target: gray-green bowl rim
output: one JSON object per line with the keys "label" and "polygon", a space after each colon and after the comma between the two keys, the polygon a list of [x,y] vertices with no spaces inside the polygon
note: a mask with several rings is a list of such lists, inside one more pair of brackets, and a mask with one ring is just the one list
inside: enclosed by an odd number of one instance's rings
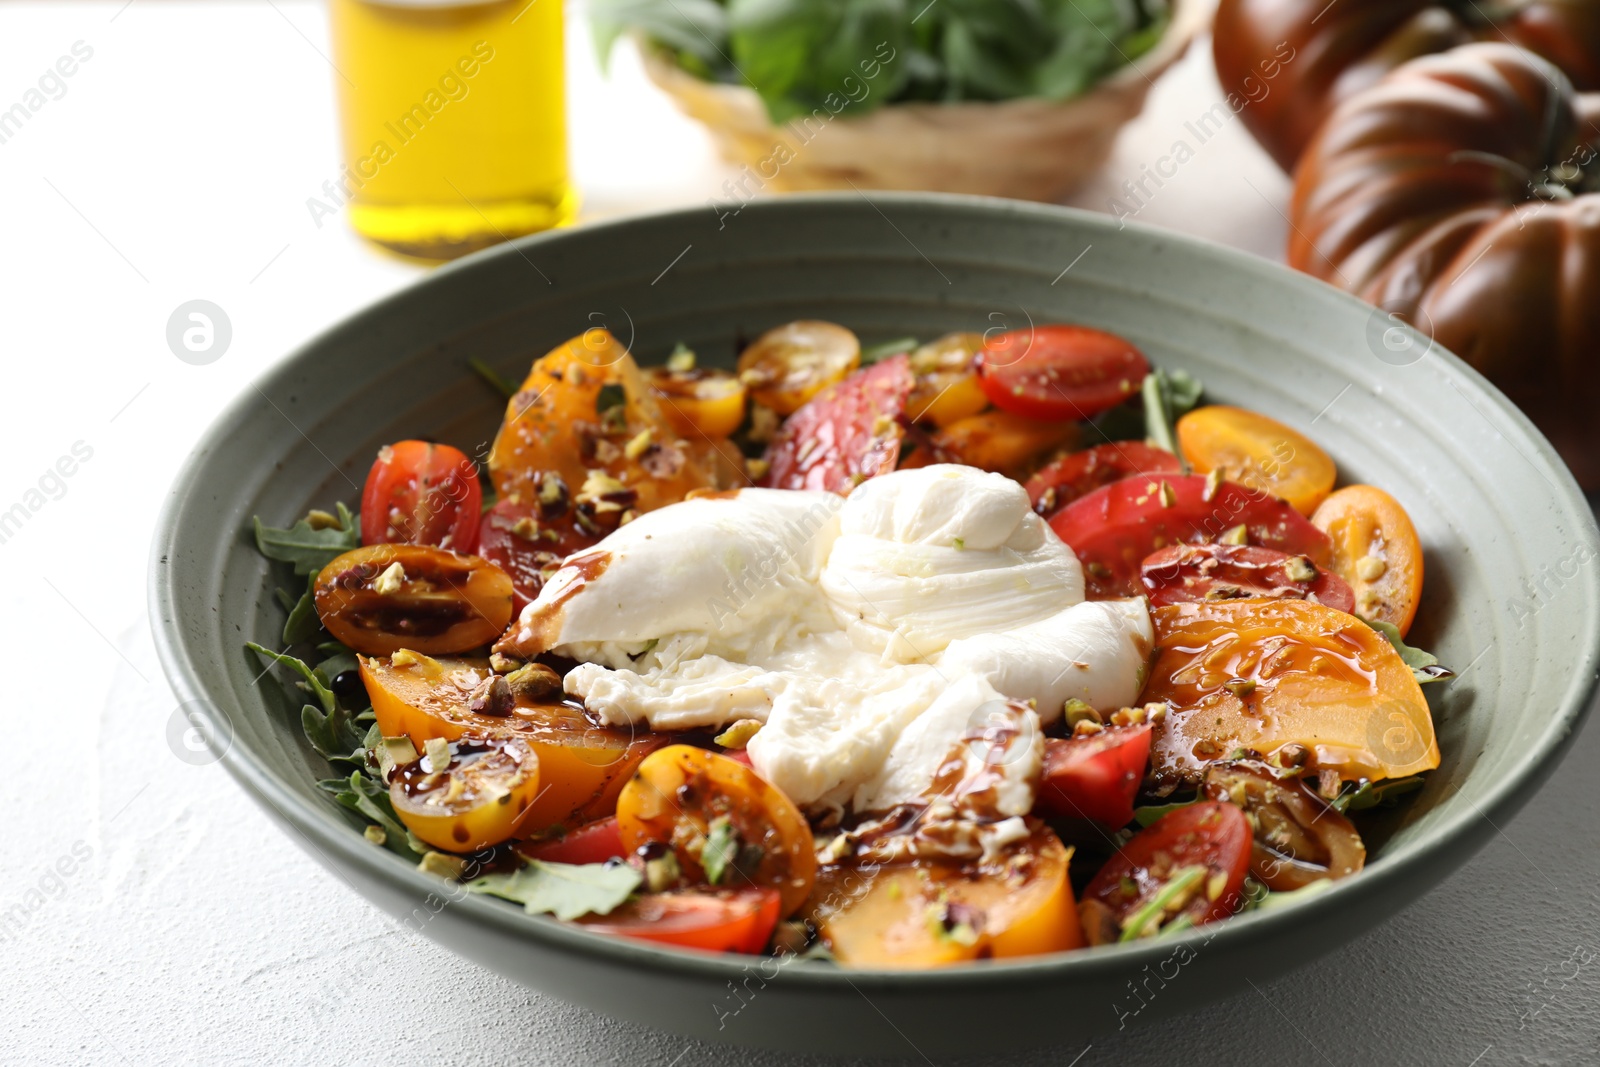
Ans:
{"label": "gray-green bowl rim", "polygon": [[[1186,941],[1236,945],[1248,939],[1285,932],[1318,909],[1355,907],[1362,898],[1381,902],[1384,889],[1417,864],[1436,862],[1444,872],[1465,860],[1458,846],[1470,840],[1469,823],[1482,818],[1496,828],[1522,805],[1561,759],[1591,706],[1600,674],[1600,629],[1592,616],[1580,670],[1575,670],[1559,710],[1542,736],[1492,788],[1489,802],[1449,816],[1403,858],[1380,857],[1358,876],[1332,884],[1327,891],[1288,907],[1238,916],[1215,926],[1156,941],[922,971],[851,969],[804,965],[785,968],[786,981],[802,985],[947,989],[967,984],[1032,984],[1068,968],[1082,977],[1125,973],[1129,963],[1156,963]],[[664,974],[686,972],[718,980],[742,978],[749,960],[676,950],[585,932],[480,896],[468,896],[450,905],[512,938],[531,938],[558,952],[581,953]],[[438,889],[438,883],[389,852],[374,848],[329,809],[307,804],[283,788],[263,762],[236,743],[218,754],[225,769],[253,798],[302,832],[313,846],[332,850],[345,862],[403,886],[419,899]],[[1160,228],[1071,208],[956,194],[874,192],[868,202],[877,205],[939,206],[956,214],[1074,217],[1079,224],[1109,234],[1127,227],[1166,242],[1204,251],[1242,272],[1340,299],[1367,314],[1370,306],[1322,282],[1252,254]],[[182,488],[239,417],[260,399],[255,389],[244,390],[211,424],[194,447],[168,493],[157,522],[152,546],[148,609],[159,660],[180,702],[204,697],[176,635],[162,622],[170,588],[163,559],[169,555],[182,505]],[[517,239],[451,263],[325,329],[268,370],[261,381],[288,379],[290,365],[335,332],[361,320],[377,320],[442,274],[473,270],[495,260],[599,231],[623,247],[630,227],[705,213],[703,207],[628,215]],[[1547,469],[1592,556],[1600,558],[1600,537],[1587,502],[1563,462],[1530,420],[1474,369],[1441,348],[1440,353],[1474,396],[1508,421]],[[751,202],[743,210],[802,214],[816,206],[862,199],[858,193],[807,193]]]}

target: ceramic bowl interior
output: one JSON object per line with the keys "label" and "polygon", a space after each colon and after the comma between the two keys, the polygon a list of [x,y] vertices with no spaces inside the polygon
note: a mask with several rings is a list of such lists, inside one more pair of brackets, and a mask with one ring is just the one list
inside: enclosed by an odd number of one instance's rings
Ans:
{"label": "ceramic bowl interior", "polygon": [[[1126,335],[1158,365],[1191,371],[1213,399],[1259,409],[1306,432],[1336,458],[1342,481],[1380,484],[1409,509],[1426,548],[1427,587],[1412,642],[1433,651],[1460,676],[1429,691],[1444,760],[1418,796],[1386,819],[1366,872],[1301,905],[1240,918],[1190,936],[1203,949],[1149,1018],[1188,1007],[1301,962],[1388,916],[1457,866],[1548,773],[1590,700],[1600,645],[1600,596],[1594,523],[1576,487],[1537,430],[1467,366],[1340,292],[1253,257],[1085,213],[973,197],[813,195],[631,219],[528,239],[465,260],[354,316],[272,368],[210,428],[173,489],[153,545],[152,612],[163,661],[179,697],[212,707],[224,764],[299,844],[396,915],[409,915],[439,884],[361,838],[358,826],[315,786],[329,771],[302,738],[297,705],[242,647],[246,639],[276,646],[284,617],[271,592],[278,580],[250,543],[251,516],[284,525],[310,507],[357,502],[366,470],[381,443],[426,436],[481,453],[494,434],[503,404],[466,365],[475,356],[515,381],[548,348],[591,327],[606,326],[650,363],[682,340],[707,360],[730,363],[741,340],[797,317],[837,320],[868,342],[1065,320]],[[788,967],[728,1020],[724,985],[749,981],[750,960],[701,957],[585,935],[495,900],[457,899],[421,924],[428,934],[516,979],[616,1015],[707,1037],[794,1048],[904,1052],[907,1033],[949,1052],[1086,1034],[1117,1025],[1112,991],[1177,944],[1140,945],[910,974]],[[952,1006],[1000,1011],[1017,1023],[998,1036]],[[1069,994],[1084,1011],[1055,1010]]]}

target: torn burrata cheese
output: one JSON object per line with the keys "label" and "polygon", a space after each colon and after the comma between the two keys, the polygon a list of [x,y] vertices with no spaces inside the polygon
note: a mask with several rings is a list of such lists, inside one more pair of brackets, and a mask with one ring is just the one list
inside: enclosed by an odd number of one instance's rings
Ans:
{"label": "torn burrata cheese", "polygon": [[747,747],[755,768],[801,806],[871,812],[959,800],[983,822],[999,825],[1029,812],[1043,754],[1041,727],[1060,715],[1068,698],[1114,709],[1137,699],[1153,638],[1145,600],[1085,602],[1082,569],[1073,553],[1032,509],[1026,491],[1010,478],[964,466],[936,465],[872,478],[843,499],[830,493],[750,489],[692,499],[644,514],[585,552],[569,557],[496,647],[524,657],[551,651],[581,662],[565,678],[566,691],[610,724],[644,722],[659,730],[721,726],[743,718],[764,723]]}

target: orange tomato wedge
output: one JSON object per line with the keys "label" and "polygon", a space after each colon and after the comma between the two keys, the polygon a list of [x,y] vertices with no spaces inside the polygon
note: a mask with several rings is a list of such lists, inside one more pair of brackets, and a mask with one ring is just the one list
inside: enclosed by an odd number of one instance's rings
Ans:
{"label": "orange tomato wedge", "polygon": [[989,410],[953,422],[931,435],[932,448],[919,448],[904,466],[920,466],[939,461],[955,462],[1005,474],[1022,481],[1050,455],[1077,442],[1080,433],[1078,423],[1069,421],[1055,422],[1032,419],[998,410]]}
{"label": "orange tomato wedge", "polygon": [[966,332],[949,334],[919,347],[910,353],[910,366],[916,381],[907,406],[908,417],[914,422],[930,422],[941,428],[985,410],[990,403],[982,388],[974,364],[974,357],[985,348],[983,334]]}
{"label": "orange tomato wedge", "polygon": [[1181,417],[1176,428],[1180,451],[1200,474],[1221,468],[1228,480],[1269,493],[1286,501],[1302,514],[1309,515],[1331,491],[1337,477],[1333,460],[1309,438],[1269,417],[1239,408],[1219,405],[1199,408]]}
{"label": "orange tomato wedge", "polygon": [[1067,871],[1071,853],[1048,827],[1037,823],[1030,837],[992,862],[975,868],[926,862],[873,868],[833,867],[819,875],[809,914],[838,961],[849,966],[923,969],[983,958],[1003,958],[1040,954],[1082,947],[1084,940]]}
{"label": "orange tomato wedge", "polygon": [[508,714],[497,716],[472,711],[471,702],[492,675],[487,659],[433,658],[415,654],[401,657],[408,665],[396,667],[389,658],[358,657],[359,667],[381,732],[387,737],[408,736],[419,749],[431,738],[457,741],[465,737],[516,737],[535,752],[542,768],[542,789],[518,832],[528,834],[559,824],[604,817],[613,811],[617,795],[641,759],[664,742],[657,736],[595,725],[586,718],[581,707],[559,701],[559,692],[541,701],[518,695]]}
{"label": "orange tomato wedge", "polygon": [[1324,500],[1311,517],[1311,522],[1329,535],[1334,546],[1330,567],[1352,587],[1356,611],[1361,617],[1389,622],[1404,636],[1412,625],[1420,600],[1424,571],[1422,548],[1412,522],[1402,506],[1385,491],[1368,485],[1355,485],[1338,490]]}
{"label": "orange tomato wedge", "polygon": [[1300,743],[1310,752],[1315,770],[1333,770],[1345,781],[1408,776],[1438,766],[1439,752],[1427,703],[1411,671],[1383,635],[1351,615],[1310,601],[1257,598],[1176,604],[1151,611],[1157,638],[1156,659],[1140,702],[1166,702],[1170,711],[1154,732],[1150,773],[1158,780],[1197,782],[1207,764],[1243,747],[1269,757],[1289,743]]}
{"label": "orange tomato wedge", "polygon": [[728,372],[711,369],[674,370],[667,367],[654,367],[643,371],[663,415],[675,431],[685,438],[705,437],[714,441],[730,436],[744,420],[746,404],[746,387],[738,378]]}

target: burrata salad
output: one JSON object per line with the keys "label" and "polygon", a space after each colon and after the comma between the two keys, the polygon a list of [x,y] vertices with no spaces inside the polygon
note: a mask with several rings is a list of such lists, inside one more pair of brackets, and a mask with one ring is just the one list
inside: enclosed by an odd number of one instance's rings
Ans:
{"label": "burrata salad", "polygon": [[310,746],[334,771],[322,785],[372,843],[441,878],[592,931],[694,950],[828,960],[845,967],[926,968],[1162,937],[1316,891],[1363,868],[1362,814],[1418,788],[1440,758],[1423,686],[1451,673],[1405,640],[1422,596],[1423,548],[1402,505],[1378,486],[1337,484],[1335,463],[1306,435],[1264,413],[1202,402],[1202,385],[1180,370],[1160,371],[1123,337],[1073,324],[862,345],[843,325],[799,320],[740,347],[734,369],[705,366],[681,344],[658,366],[642,367],[610,333],[593,329],[537,359],[519,388],[477,369],[508,396],[503,424],[476,460],[448,443],[404,439],[378,450],[357,512],[341,502],[280,529],[256,520],[255,541],[286,581],[282,640],[248,649],[283,672]]}

